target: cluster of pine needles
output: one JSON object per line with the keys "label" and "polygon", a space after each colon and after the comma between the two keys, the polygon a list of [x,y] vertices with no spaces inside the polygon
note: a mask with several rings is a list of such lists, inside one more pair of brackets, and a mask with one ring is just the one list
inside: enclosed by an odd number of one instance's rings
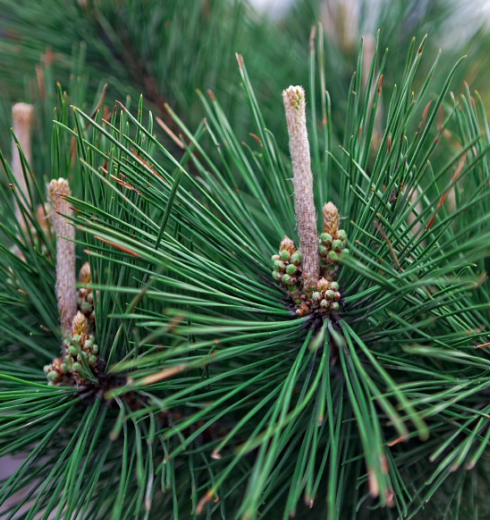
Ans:
{"label": "cluster of pine needles", "polygon": [[[2,154],[5,178],[0,187],[2,209],[0,253],[0,457],[17,454],[23,463],[0,487],[1,518],[119,519],[140,518],[196,519],[353,518],[432,518],[476,514],[480,483],[489,479],[484,465],[490,433],[489,281],[490,207],[490,131],[478,93],[451,94],[452,71],[436,94],[431,87],[438,60],[424,79],[417,76],[425,41],[409,47],[404,73],[382,106],[384,57],[377,49],[367,70],[361,54],[348,92],[342,143],[333,128],[321,37],[311,46],[311,82],[306,91],[316,208],[331,200],[337,206],[349,253],[339,255],[336,312],[317,319],[294,312],[285,286],[271,277],[271,258],[286,235],[298,243],[290,158],[276,142],[258,105],[242,56],[237,56],[242,89],[254,122],[246,141],[239,141],[216,95],[198,93],[207,116],[192,130],[168,107],[175,130],[165,127],[172,144],[166,147],[152,113],[127,101],[105,110],[103,99],[89,113],[70,105],[78,85],[52,92],[55,118],[50,151],[52,179],[67,178],[72,194],[63,194],[66,210],[56,213],[45,189],[51,178],[39,178],[21,149],[22,180]],[[62,240],[76,244],[76,272],[89,263],[90,275],[77,284],[78,312],[90,316],[90,339],[81,328],[70,332],[62,326],[56,290]],[[54,228],[53,211],[75,229],[75,242],[59,235]],[[277,91],[277,111],[284,110]],[[93,350],[82,355],[87,340]]]}

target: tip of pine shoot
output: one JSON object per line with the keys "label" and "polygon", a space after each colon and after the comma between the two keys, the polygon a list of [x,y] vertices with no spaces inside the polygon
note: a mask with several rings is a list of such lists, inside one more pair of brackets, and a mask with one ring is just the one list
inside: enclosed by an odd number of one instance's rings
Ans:
{"label": "tip of pine shoot", "polygon": [[301,107],[305,102],[305,89],[301,86],[290,86],[284,90],[282,94],[286,108],[289,106],[297,111],[299,111]]}
{"label": "tip of pine shoot", "polygon": [[34,113],[34,106],[31,104],[22,102],[12,105],[12,116],[14,123],[14,129],[17,124],[29,124],[32,120]]}
{"label": "tip of pine shoot", "polygon": [[322,210],[323,218],[323,226],[324,232],[328,233],[334,237],[339,229],[339,213],[337,207],[331,202],[327,202],[324,206]]}

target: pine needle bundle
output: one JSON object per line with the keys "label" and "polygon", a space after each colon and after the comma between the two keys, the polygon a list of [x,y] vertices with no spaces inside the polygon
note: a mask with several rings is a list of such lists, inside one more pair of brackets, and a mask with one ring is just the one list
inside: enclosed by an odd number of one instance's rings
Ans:
{"label": "pine needle bundle", "polygon": [[[426,513],[427,518],[467,518],[478,511],[478,474],[471,469],[481,466],[490,434],[488,402],[488,243],[490,232],[489,150],[490,132],[479,96],[468,90],[457,96],[449,91],[454,69],[437,93],[431,88],[437,61],[424,79],[417,76],[425,42],[411,42],[404,71],[386,105],[381,131],[377,114],[383,94],[383,63],[377,50],[365,73],[361,52],[348,94],[342,143],[334,132],[321,45],[312,47],[311,83],[305,90],[294,87],[283,94],[287,116],[302,117],[306,96],[310,127],[296,134],[288,117],[291,158],[276,141],[260,110],[242,56],[237,56],[243,91],[254,123],[245,141],[240,141],[215,93],[198,94],[207,115],[195,129],[188,128],[171,108],[173,150],[161,144],[152,113],[119,102],[113,109],[88,112],[69,105],[68,95],[59,88],[53,132],[49,197],[20,150],[20,172],[1,156],[8,182],[1,185],[2,204],[0,358],[0,455],[24,453],[25,459],[19,469],[1,484],[0,505],[5,518],[241,518],[413,518]],[[310,226],[306,232],[300,220],[307,208]],[[454,487],[452,495],[442,495],[446,483]],[[284,110],[278,91],[277,110]]]}

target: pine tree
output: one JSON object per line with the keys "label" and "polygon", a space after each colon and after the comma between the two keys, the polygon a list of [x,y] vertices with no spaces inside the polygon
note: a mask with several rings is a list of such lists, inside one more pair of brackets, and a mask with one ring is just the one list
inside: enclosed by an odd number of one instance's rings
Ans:
{"label": "pine tree", "polygon": [[[177,108],[162,104],[146,90],[154,115],[142,100],[112,103],[97,62],[81,57],[74,65],[51,50],[38,70],[31,105],[14,106],[12,138],[2,140],[1,228],[0,455],[24,454],[24,463],[0,488],[0,509],[5,518],[242,518],[467,518],[487,514],[482,499],[488,480],[488,315],[489,164],[490,132],[480,97],[467,86],[460,95],[451,91],[464,61],[438,74],[439,56],[432,64],[424,55],[427,39],[411,40],[402,69],[390,68],[378,38],[369,54],[363,46],[343,101],[329,97],[330,81],[340,90],[343,80],[330,77],[321,26],[314,26],[304,88],[286,84],[258,100],[242,54],[236,55],[242,90],[225,63],[222,87],[191,98],[189,84],[211,71],[201,62],[195,76],[177,77],[168,92]],[[121,14],[114,6],[46,2],[59,22],[71,8],[73,27],[103,27],[105,36]],[[243,7],[203,2],[180,14],[176,6],[168,12],[172,23],[216,7],[203,32],[207,35],[222,14],[225,27]],[[121,4],[131,15],[127,33],[159,11],[156,2]],[[19,25],[38,10],[38,5],[6,2]],[[115,89],[138,92],[130,64],[126,78],[117,62]],[[76,72],[53,87],[56,61]],[[38,132],[30,146],[34,111]],[[234,106],[241,93],[248,107]]]}

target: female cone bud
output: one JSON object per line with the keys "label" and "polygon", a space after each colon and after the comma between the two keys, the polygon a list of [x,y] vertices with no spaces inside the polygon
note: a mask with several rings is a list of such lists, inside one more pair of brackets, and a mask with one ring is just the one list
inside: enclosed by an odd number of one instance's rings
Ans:
{"label": "female cone bud", "polygon": [[281,254],[282,252],[283,251],[287,251],[291,256],[296,250],[296,248],[294,243],[288,236],[284,236],[286,237],[281,241],[280,248]]}
{"label": "female cone bud", "polygon": [[330,235],[335,236],[339,228],[339,215],[337,207],[331,202],[329,202],[324,205],[322,212],[323,214],[323,228],[325,233],[329,233]]}
{"label": "female cone bud", "polygon": [[318,292],[319,291],[324,291],[328,289],[329,287],[329,282],[327,279],[322,277],[319,281],[317,285]]}
{"label": "female cone bud", "polygon": [[81,268],[79,274],[79,279],[80,283],[87,284],[91,283],[92,279],[90,266],[89,262],[85,262]]}

